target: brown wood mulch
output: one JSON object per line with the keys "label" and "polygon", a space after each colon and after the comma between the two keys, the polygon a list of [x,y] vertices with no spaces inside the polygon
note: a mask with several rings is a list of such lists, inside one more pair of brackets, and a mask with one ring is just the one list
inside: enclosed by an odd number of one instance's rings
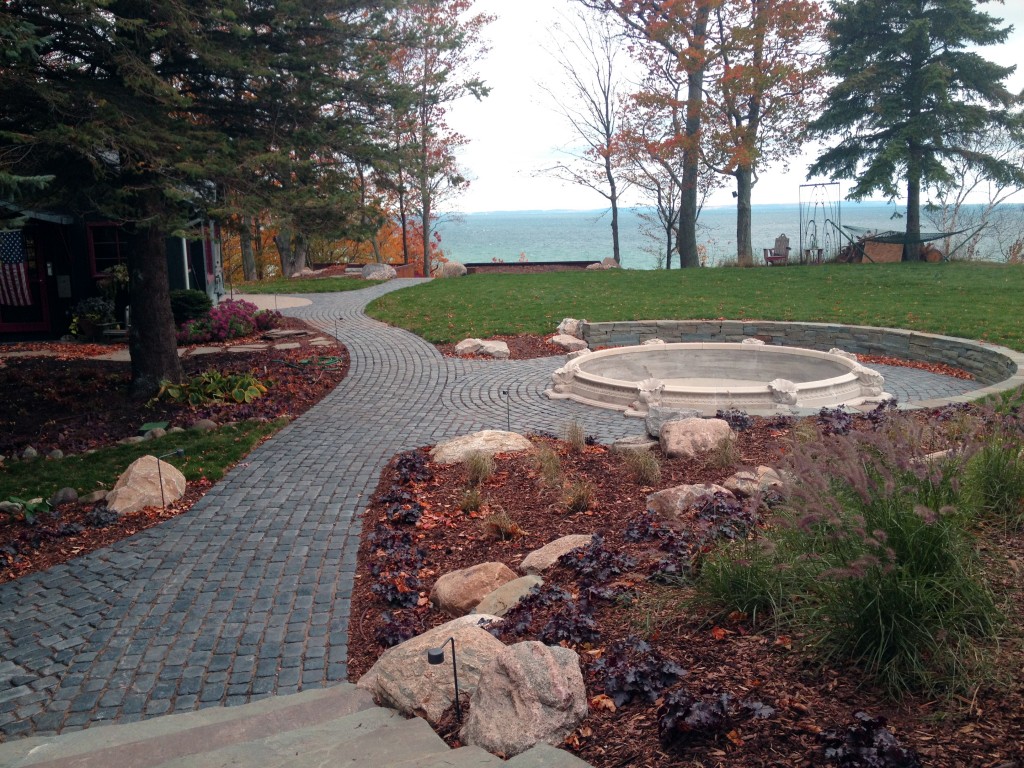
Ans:
{"label": "brown wood mulch", "polygon": [[[562,745],[599,768],[673,766],[817,766],[841,764],[824,759],[823,733],[854,725],[857,711],[888,719],[888,727],[903,746],[915,750],[922,766],[1024,767],[1024,683],[1021,679],[1024,596],[1020,570],[1024,536],[1003,531],[988,535],[983,550],[994,586],[1005,601],[1009,623],[1000,644],[991,648],[993,664],[1004,676],[964,696],[941,701],[911,696],[894,703],[849,669],[817,667],[800,649],[802,638],[779,635],[769,626],[754,626],[744,615],[713,622],[704,611],[685,607],[690,592],[686,586],[660,586],[647,579],[651,562],[660,556],[653,543],[627,541],[623,531],[645,511],[648,493],[680,483],[721,481],[740,465],[775,464],[795,429],[756,418],[754,427],[739,434],[737,464],[719,467],[714,458],[660,459],[662,477],[656,487],[639,484],[618,453],[596,444],[579,451],[550,436],[534,436],[535,442],[558,453],[564,478],[556,486],[545,485],[534,459],[522,454],[497,455],[494,474],[479,487],[484,504],[476,513],[459,510],[468,485],[464,466],[428,465],[433,476],[405,487],[426,510],[416,526],[388,523],[383,498],[400,481],[394,462],[385,472],[365,516],[352,607],[349,652],[350,681],[358,681],[385,649],[376,634],[386,630],[385,613],[420,632],[448,621],[426,599],[438,575],[485,561],[498,560],[514,569],[531,550],[566,534],[601,533],[609,550],[634,556],[638,564],[612,582],[621,595],[612,601],[595,599],[598,640],[578,645],[591,708],[588,716]],[[719,733],[681,748],[666,748],[658,741],[658,704],[634,701],[617,708],[606,698],[595,662],[612,642],[631,636],[641,637],[687,671],[677,687],[696,697],[731,696],[734,702],[756,700],[776,710],[766,719],[739,716]],[[377,580],[369,568],[384,555],[369,539],[379,525],[410,532],[427,555],[418,574],[423,583],[416,608],[390,608],[371,590]],[[579,576],[561,564],[545,575],[546,582],[580,597]],[[594,495],[586,511],[571,513],[566,508],[566,490],[576,483],[588,483]],[[460,743],[452,707],[436,728],[453,746]],[[534,639],[555,608],[537,608],[525,639]],[[490,514],[507,514],[499,528],[512,533],[504,540],[495,537]],[[901,762],[847,762],[843,766],[900,766]]]}
{"label": "brown wood mulch", "polygon": [[[185,357],[182,364],[188,376],[211,368],[226,373],[251,372],[270,386],[266,395],[248,405],[213,405],[196,407],[163,401],[153,404],[129,398],[130,362],[99,361],[91,358],[125,346],[37,342],[2,346],[1,351],[46,351],[53,356],[8,358],[0,373],[0,455],[19,455],[29,444],[43,456],[56,448],[68,455],[113,444],[124,438],[138,435],[141,424],[166,420],[170,426],[187,427],[199,418],[210,418],[220,423],[245,419],[272,420],[282,416],[297,417],[318,402],[342,380],[349,370],[349,354],[342,345],[314,346],[309,343],[320,335],[317,330],[295,318],[285,318],[281,328],[308,332],[282,341],[299,344],[297,349],[218,353]],[[62,504],[56,517],[41,514],[33,525],[6,517],[0,520],[0,583],[19,578],[106,546],[188,510],[210,488],[210,481],[190,481],[185,497],[163,509],[150,509],[124,516],[99,528],[91,523],[92,504]],[[259,334],[211,346],[268,343]],[[330,365],[311,364],[324,358],[333,358]],[[67,529],[81,527],[79,532],[65,536]]]}

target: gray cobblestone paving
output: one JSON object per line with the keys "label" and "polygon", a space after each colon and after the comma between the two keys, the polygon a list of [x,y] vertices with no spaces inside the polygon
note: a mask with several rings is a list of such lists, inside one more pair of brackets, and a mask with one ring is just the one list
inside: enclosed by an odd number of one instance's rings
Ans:
{"label": "gray cobblestone paving", "polygon": [[[0,731],[6,738],[73,730],[101,721],[127,721],[208,706],[239,704],[276,693],[287,693],[345,680],[351,593],[359,535],[357,516],[372,492],[384,463],[396,452],[483,428],[559,432],[573,419],[604,441],[640,432],[640,423],[613,412],[545,398],[542,393],[558,360],[486,361],[446,359],[415,335],[368,320],[361,310],[370,299],[417,281],[400,280],[356,292],[311,296],[312,306],[286,310],[339,337],[353,357],[350,374],[328,397],[254,452],[205,495],[190,512],[110,547],[0,587]],[[970,383],[909,369],[884,367],[888,389],[905,401],[956,395],[973,387]]]}

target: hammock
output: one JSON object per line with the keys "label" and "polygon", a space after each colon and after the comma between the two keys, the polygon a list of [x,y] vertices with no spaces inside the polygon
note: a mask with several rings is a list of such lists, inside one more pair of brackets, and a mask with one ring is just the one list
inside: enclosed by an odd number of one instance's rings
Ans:
{"label": "hammock", "polygon": [[892,230],[879,232],[867,228],[843,225],[843,228],[849,230],[852,235],[866,241],[894,244],[921,244],[945,239],[972,230],[968,228],[950,232],[922,232],[916,236],[910,236],[906,233]]}

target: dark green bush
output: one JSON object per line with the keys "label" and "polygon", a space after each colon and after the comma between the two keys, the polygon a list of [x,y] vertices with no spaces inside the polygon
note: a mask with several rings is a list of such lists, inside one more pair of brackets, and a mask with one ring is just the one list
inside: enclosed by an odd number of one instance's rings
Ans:
{"label": "dark green bush", "polygon": [[212,309],[212,301],[204,291],[196,290],[175,290],[170,292],[170,299],[175,325],[179,327],[188,321],[200,319],[207,317]]}

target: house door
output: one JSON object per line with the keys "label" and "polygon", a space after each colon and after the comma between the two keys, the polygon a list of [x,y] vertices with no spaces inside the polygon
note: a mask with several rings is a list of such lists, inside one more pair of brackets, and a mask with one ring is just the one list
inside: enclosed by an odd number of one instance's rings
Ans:
{"label": "house door", "polygon": [[46,266],[39,254],[31,232],[23,230],[0,230],[0,332],[45,332],[51,329],[46,290]]}

